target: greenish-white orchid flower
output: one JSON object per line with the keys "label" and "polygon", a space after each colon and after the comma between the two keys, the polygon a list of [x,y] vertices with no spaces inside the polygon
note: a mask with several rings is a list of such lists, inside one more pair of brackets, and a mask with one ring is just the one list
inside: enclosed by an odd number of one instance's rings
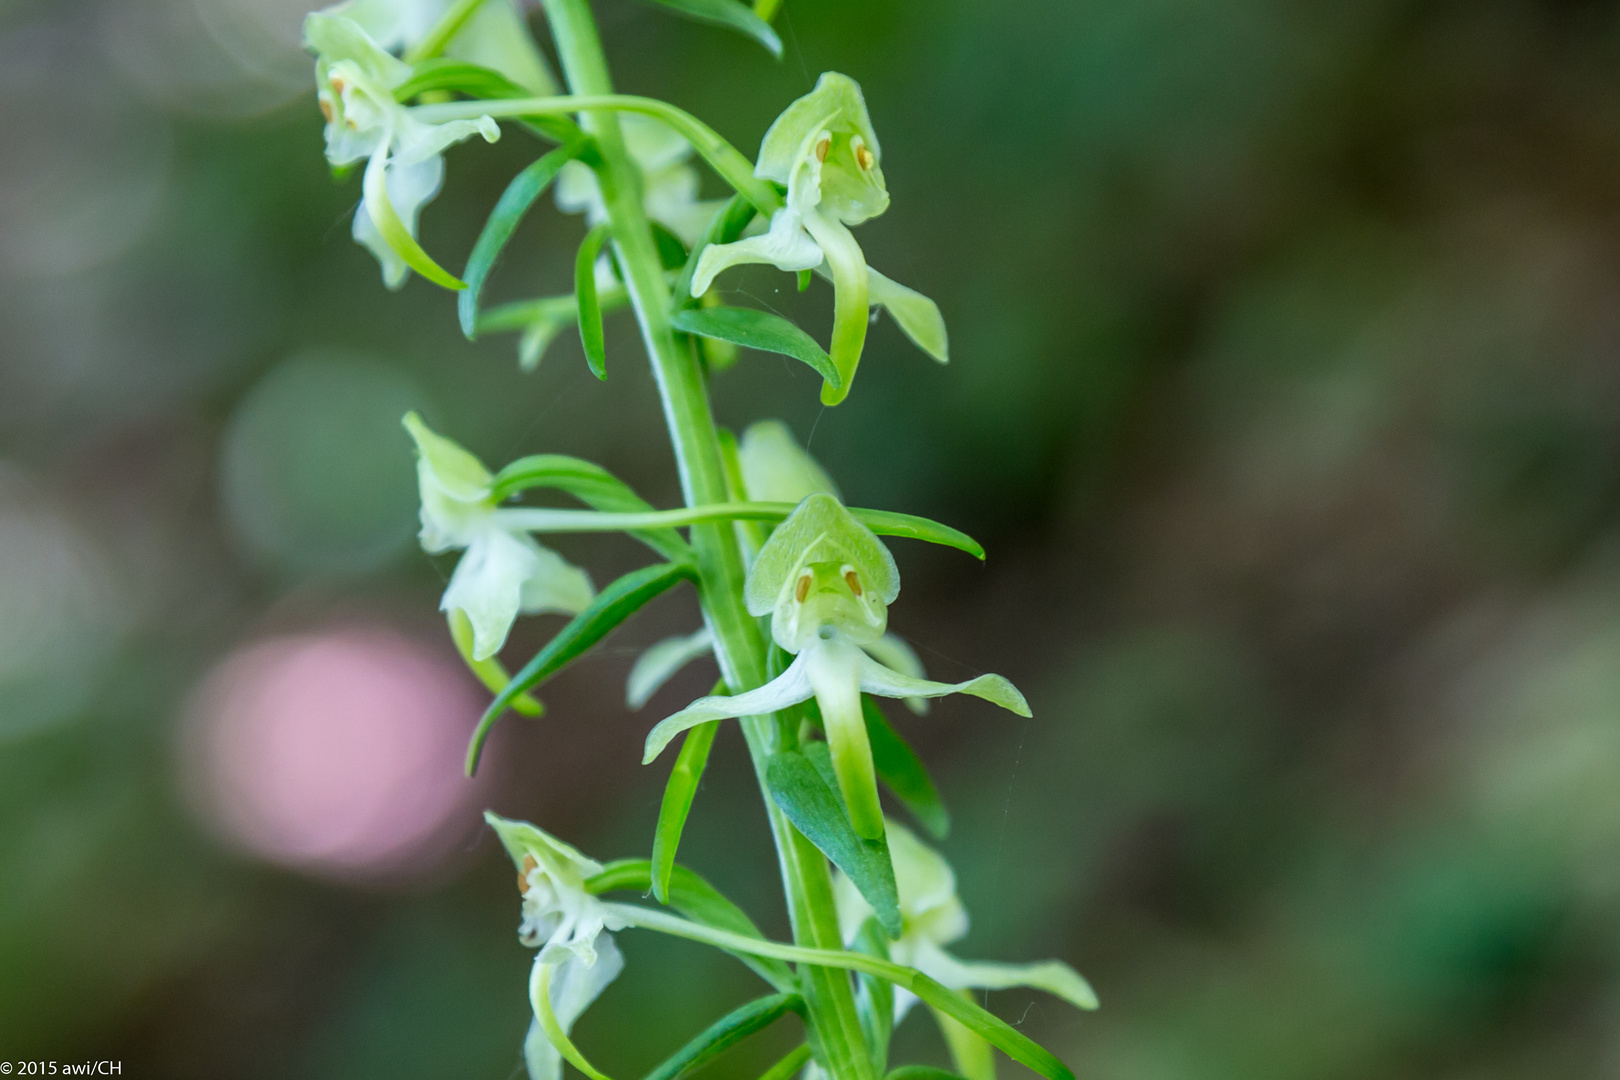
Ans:
{"label": "greenish-white orchid flower", "polygon": [[[824,493],[841,498],[833,481],[820,464],[801,447],[786,424],[776,420],[757,421],[744,432],[737,449],[745,496],[752,501],[797,503],[811,494]],[[690,634],[668,638],[650,647],[638,658],[627,680],[627,705],[639,710],[674,674],[689,663],[712,652],[713,639],[707,627]],[[879,662],[910,677],[921,678],[926,674],[919,657],[905,640],[887,631],[877,640],[862,647]],[[906,699],[907,706],[919,715],[927,712],[927,699],[914,697]]]}
{"label": "greenish-white orchid flower", "polygon": [[[690,247],[700,239],[723,201],[699,199],[699,174],[690,160],[694,149],[685,137],[655,118],[628,113],[619,118],[627,152],[642,174],[644,208],[648,218],[662,225]],[[564,164],[555,181],[556,206],[565,213],[581,213],[592,227],[607,220],[607,212],[594,170],[577,160]]]}
{"label": "greenish-white orchid flower", "polygon": [[547,611],[574,614],[583,609],[594,596],[589,575],[533,540],[521,527],[508,526],[492,494],[493,476],[471,452],[431,430],[414,411],[403,420],[417,447],[422,526],[419,536],[422,546],[430,555],[465,548],[443,595],[440,610],[463,613],[473,630],[472,660],[482,661],[499,652],[518,613],[534,614]]}
{"label": "greenish-white orchid flower", "polygon": [[[443,46],[443,55],[494,70],[538,97],[557,93],[557,84],[528,30],[517,0],[482,0],[469,15],[465,15]],[[324,9],[320,14],[341,16],[355,22],[381,49],[407,55],[435,31],[456,6],[455,0],[348,0]]]}
{"label": "greenish-white orchid flower", "polygon": [[880,166],[880,148],[859,86],[845,75],[825,72],[811,92],[791,104],[765,133],[754,174],[787,186],[786,206],[774,214],[766,232],[729,244],[708,246],[701,254],[691,283],[692,296],[702,296],[720,272],[736,264],[765,263],[786,271],[818,270],[823,265],[835,288],[835,309],[830,354],[843,380],[839,387],[823,384],[822,402],[835,405],[848,394],[863,348],[872,303],[885,306],[912,340],[941,363],[949,357],[945,325],[934,302],[870,269],[849,228],[884,212],[890,202]]}
{"label": "greenish-white orchid flower", "polygon": [[[894,871],[902,923],[902,935],[889,945],[890,960],[919,970],[944,986],[958,990],[1027,987],[1045,990],[1082,1009],[1097,1009],[1098,1000],[1088,981],[1070,966],[1059,961],[1016,964],[963,961],[944,948],[964,937],[969,927],[969,916],[957,895],[955,874],[946,860],[902,825],[891,820],[887,824],[887,840]],[[875,914],[853,882],[840,871],[835,878],[835,897],[840,927],[846,941],[853,941],[863,925]],[[897,1021],[917,999],[902,989],[895,996]]]}
{"label": "greenish-white orchid flower", "polygon": [[518,868],[518,883],[523,899],[523,917],[518,936],[525,945],[539,949],[530,978],[530,995],[535,1017],[525,1040],[525,1059],[531,1080],[561,1080],[563,1048],[556,1044],[557,1032],[565,1039],[575,1021],[623,969],[623,958],[610,933],[628,925],[605,904],[585,889],[584,880],[603,871],[602,865],[532,824],[485,813],[486,818]]}
{"label": "greenish-white orchid flower", "polygon": [[739,695],[705,697],[658,724],[648,736],[644,761],[652,761],[679,732],[712,720],[771,713],[814,697],[821,711],[835,773],[855,831],[866,838],[882,837],[884,829],[873,763],[860,701],[862,693],[898,698],[933,697],[966,692],[1025,716],[1031,715],[1023,696],[1001,675],[985,675],[958,684],[943,684],[909,676],[880,663],[864,650],[884,636],[888,606],[899,595],[900,579],[893,558],[877,537],[829,494],[819,493],[806,497],[760,549],[745,581],[745,602],[751,615],[770,615],[773,639],[796,659],[779,677],[762,687]]}
{"label": "greenish-white orchid flower", "polygon": [[[328,160],[337,167],[365,160],[362,202],[354,217],[353,238],[374,252],[388,288],[401,288],[411,268],[445,287],[460,288],[462,283],[434,263],[415,239],[420,208],[437,194],[444,178],[443,150],[476,134],[493,143],[501,134],[491,117],[430,123],[418,119],[411,108],[396,102],[393,91],[410,77],[413,68],[387,51],[357,21],[338,11],[311,13],[304,22],[305,45],[317,54],[316,68],[319,104],[327,122],[325,133]],[[397,37],[397,28],[389,28],[388,35]]]}

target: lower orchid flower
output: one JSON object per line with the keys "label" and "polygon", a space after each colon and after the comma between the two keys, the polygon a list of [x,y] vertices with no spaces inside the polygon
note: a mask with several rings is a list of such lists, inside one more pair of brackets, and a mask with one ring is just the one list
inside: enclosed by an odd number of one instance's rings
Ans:
{"label": "lower orchid flower", "polygon": [[719,719],[771,713],[814,697],[821,711],[833,766],[853,827],[862,837],[879,838],[884,830],[873,762],[861,706],[861,693],[897,698],[934,697],[966,692],[1024,716],[1031,715],[1024,698],[1010,682],[998,675],[985,675],[953,685],[912,677],[882,664],[863,650],[883,637],[888,605],[899,595],[898,571],[888,550],[829,493],[809,495],[772,534],[755,559],[745,582],[745,601],[754,616],[771,615],[771,633],[778,646],[797,657],[783,673],[765,686],[739,695],[704,697],[658,724],[647,737],[644,762],[651,762],[676,735],[696,725]]}
{"label": "lower orchid flower", "polygon": [[585,880],[603,871],[601,864],[533,825],[486,812],[485,816],[518,868],[518,884],[523,897],[523,920],[518,934],[525,945],[539,948],[528,985],[534,1017],[523,1047],[530,1080],[561,1080],[563,1057],[577,1054],[567,1036],[576,1020],[623,969],[624,960],[610,932],[621,930],[628,924],[606,904],[584,888]]}
{"label": "lower orchid flower", "polygon": [[[887,824],[887,840],[895,876],[903,933],[888,946],[890,960],[916,969],[948,988],[959,990],[1028,987],[1046,991],[1086,1011],[1098,1007],[1097,996],[1087,981],[1069,965],[1056,961],[1016,964],[964,961],[947,952],[945,947],[961,939],[970,927],[968,914],[957,895],[955,874],[946,860],[902,825],[890,820]],[[841,931],[846,941],[854,941],[862,926],[875,914],[853,882],[840,872],[835,878],[835,898]],[[917,999],[902,989],[895,996],[896,1021],[903,1016]]]}
{"label": "lower orchid flower", "polygon": [[594,596],[589,575],[533,540],[524,530],[505,524],[492,493],[493,476],[472,453],[430,429],[414,411],[403,422],[417,445],[421,511],[420,543],[429,554],[465,549],[443,595],[440,610],[463,614],[472,627],[471,661],[484,661],[500,650],[518,613],[558,612],[573,615],[584,608]]}

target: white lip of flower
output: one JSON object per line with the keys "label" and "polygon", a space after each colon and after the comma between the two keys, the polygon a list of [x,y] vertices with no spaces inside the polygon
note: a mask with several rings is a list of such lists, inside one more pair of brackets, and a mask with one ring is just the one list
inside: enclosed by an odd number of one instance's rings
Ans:
{"label": "white lip of flower", "polygon": [[549,610],[574,615],[594,597],[589,575],[533,540],[525,531],[507,527],[491,493],[492,476],[477,458],[452,441],[430,430],[417,414],[411,412],[403,422],[417,444],[419,488],[422,501],[420,543],[432,555],[464,547],[465,551],[441,599],[441,611],[464,611],[474,631],[473,658],[481,661],[498,652],[519,612],[531,614]]}
{"label": "white lip of flower", "polygon": [[[746,496],[753,501],[798,503],[811,494],[824,493],[840,498],[835,484],[818,462],[798,444],[790,430],[781,421],[769,420],[753,423],[743,434],[737,451]],[[706,627],[694,633],[665,639],[646,650],[635,664],[627,681],[627,705],[639,710],[661,686],[688,663],[713,651],[713,637]],[[876,661],[909,677],[921,679],[926,674],[918,656],[904,640],[886,631],[879,639],[861,645]],[[926,714],[927,699],[911,696],[904,701],[913,712]]]}
{"label": "white lip of flower", "polygon": [[406,247],[415,244],[416,224],[421,207],[438,193],[444,174],[443,150],[477,134],[492,143],[499,138],[499,127],[490,116],[432,124],[417,119],[411,109],[396,102],[392,91],[410,77],[412,68],[380,47],[360,24],[342,15],[317,12],[305,18],[305,45],[317,53],[318,100],[327,122],[325,133],[328,161],[339,166],[367,160],[363,199],[354,219],[353,236],[377,256],[389,288],[402,287],[409,269]]}
{"label": "white lip of flower", "polygon": [[[627,152],[642,173],[644,209],[650,219],[661,224],[690,247],[701,238],[722,201],[698,199],[699,175],[690,160],[694,151],[687,139],[655,118],[628,113],[619,118]],[[582,213],[591,227],[607,220],[607,212],[594,171],[579,161],[565,163],[555,181],[555,198],[558,209],[566,213]]]}
{"label": "white lip of flower", "polygon": [[[1099,1002],[1087,981],[1069,965],[1054,960],[1020,965],[962,961],[944,949],[967,934],[970,918],[957,895],[955,874],[944,858],[903,826],[890,820],[887,824],[887,838],[894,869],[902,924],[902,935],[889,945],[890,960],[915,969],[951,989],[1003,989],[1020,986],[1045,990],[1083,1009],[1095,1009]],[[835,877],[835,899],[842,935],[851,943],[873,912],[852,881],[840,872]],[[897,990],[895,1001],[897,1021],[917,999],[905,990]]]}
{"label": "white lip of flower", "polygon": [[835,319],[830,352],[844,379],[841,389],[823,386],[822,402],[834,405],[848,393],[862,349],[870,304],[884,305],[918,346],[942,363],[948,359],[947,335],[937,307],[931,300],[871,270],[849,228],[883,213],[890,203],[879,162],[880,151],[860,89],[848,76],[825,72],[811,92],[790,105],[766,133],[754,174],[787,186],[786,206],[772,216],[767,232],[729,244],[708,246],[701,254],[690,286],[693,297],[706,293],[719,273],[735,264],[764,263],[785,271],[823,270],[835,287]]}
{"label": "white lip of flower", "polygon": [[739,695],[704,697],[657,725],[648,736],[643,762],[650,762],[682,731],[711,720],[771,713],[814,697],[820,709],[835,773],[856,832],[870,839],[884,835],[872,758],[860,702],[861,693],[898,698],[931,697],[967,692],[1024,716],[1031,715],[1023,696],[1005,678],[989,674],[957,684],[943,684],[909,676],[883,665],[862,650],[884,635],[887,605],[899,595],[899,574],[887,549],[829,494],[809,495],[777,529],[758,554],[745,582],[745,601],[751,615],[772,615],[772,636],[785,651],[798,654],[787,670],[767,685]]}

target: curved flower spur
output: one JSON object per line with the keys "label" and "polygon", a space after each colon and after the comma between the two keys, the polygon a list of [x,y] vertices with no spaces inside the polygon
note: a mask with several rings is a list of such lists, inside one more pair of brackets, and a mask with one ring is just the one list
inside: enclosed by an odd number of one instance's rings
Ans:
{"label": "curved flower spur", "polygon": [[712,720],[773,713],[814,697],[821,712],[834,771],[855,833],[870,840],[884,836],[884,827],[870,745],[860,699],[862,693],[895,698],[937,697],[960,692],[977,696],[1025,717],[1032,715],[1024,698],[1010,682],[998,675],[985,675],[952,685],[911,677],[881,664],[861,649],[881,639],[887,625],[887,606],[899,596],[899,573],[887,548],[831,495],[815,494],[806,498],[762,547],[746,579],[745,597],[749,614],[771,617],[771,637],[796,660],[779,676],[761,688],[738,695],[704,697],[658,724],[648,736],[643,762],[653,761],[677,734]]}

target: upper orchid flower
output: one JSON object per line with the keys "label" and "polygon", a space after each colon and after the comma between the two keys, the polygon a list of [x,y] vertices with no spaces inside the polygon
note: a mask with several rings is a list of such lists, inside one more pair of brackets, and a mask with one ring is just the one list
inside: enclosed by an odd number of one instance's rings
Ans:
{"label": "upper orchid flower", "polygon": [[530,979],[530,997],[535,1016],[525,1043],[525,1057],[531,1080],[560,1080],[563,1048],[555,1043],[556,1032],[565,1040],[575,1021],[623,969],[623,958],[610,933],[627,925],[608,906],[585,889],[584,880],[603,871],[602,865],[533,825],[485,813],[518,869],[518,884],[523,896],[523,919],[519,932],[523,944],[539,948]]}
{"label": "upper orchid flower", "polygon": [[901,698],[970,693],[1027,717],[1031,714],[1022,695],[1002,676],[986,675],[957,684],[943,684],[909,676],[885,666],[863,651],[884,636],[888,605],[897,597],[901,582],[892,557],[880,541],[830,494],[808,495],[762,547],[745,580],[745,601],[751,615],[770,615],[773,640],[796,659],[777,679],[741,695],[705,697],[657,725],[648,737],[644,761],[650,761],[681,731],[712,720],[770,713],[814,697],[821,711],[833,765],[853,826],[863,837],[880,838],[884,830],[872,758],[860,701],[862,693]]}
{"label": "upper orchid flower", "polygon": [[501,648],[518,613],[560,612],[574,615],[588,604],[594,595],[588,574],[537,543],[523,530],[506,526],[492,494],[492,475],[472,453],[430,429],[414,411],[403,422],[417,444],[421,511],[420,543],[430,555],[458,548],[466,549],[442,597],[441,610],[463,612],[473,629],[473,660],[485,660]]}
{"label": "upper orchid flower", "polygon": [[411,76],[411,66],[388,52],[353,15],[361,16],[389,42],[402,41],[412,24],[407,5],[388,5],[372,0],[309,14],[304,23],[305,45],[317,54],[318,101],[326,121],[327,158],[335,167],[366,160],[362,202],[354,217],[353,237],[376,255],[388,288],[402,287],[409,268],[446,287],[459,288],[461,283],[431,260],[415,238],[419,209],[439,192],[444,176],[443,150],[476,134],[493,143],[501,134],[491,117],[430,123],[419,120],[410,108],[396,101],[393,92]]}
{"label": "upper orchid flower", "polygon": [[704,248],[690,286],[693,297],[706,293],[716,275],[733,265],[763,262],[787,271],[817,270],[824,262],[835,288],[835,312],[830,354],[842,377],[842,386],[823,385],[822,402],[835,405],[847,395],[862,351],[872,302],[886,306],[914,342],[942,363],[948,356],[944,323],[933,301],[872,271],[848,227],[884,213],[890,201],[879,163],[880,148],[859,86],[845,75],[825,72],[811,92],[790,105],[765,133],[754,175],[787,186],[786,206],[773,215],[767,232],[732,243]]}
{"label": "upper orchid flower", "polygon": [[[902,935],[889,945],[890,960],[918,970],[943,985],[955,989],[1001,989],[1022,986],[1045,990],[1083,1009],[1095,1009],[1099,1002],[1086,980],[1070,966],[1056,960],[1021,965],[962,961],[943,948],[965,936],[969,927],[969,916],[957,895],[955,875],[945,859],[899,823],[887,822],[887,840],[894,871],[902,924]],[[835,898],[841,930],[846,941],[852,941],[873,912],[853,882],[840,872],[835,880]],[[903,1015],[916,999],[903,989],[895,996],[896,1019]]]}
{"label": "upper orchid flower", "polygon": [[[757,421],[744,432],[737,452],[746,496],[752,501],[798,503],[811,494],[824,493],[840,498],[837,487],[821,465],[799,445],[788,427],[778,420]],[[627,701],[632,709],[640,709],[663,684],[688,663],[713,651],[713,638],[706,626],[692,634],[665,639],[646,650],[633,667],[627,683]],[[890,632],[862,647],[880,662],[910,677],[921,678],[925,673],[920,659],[905,640]],[[906,698],[907,707],[920,714],[927,712],[926,698]]]}

